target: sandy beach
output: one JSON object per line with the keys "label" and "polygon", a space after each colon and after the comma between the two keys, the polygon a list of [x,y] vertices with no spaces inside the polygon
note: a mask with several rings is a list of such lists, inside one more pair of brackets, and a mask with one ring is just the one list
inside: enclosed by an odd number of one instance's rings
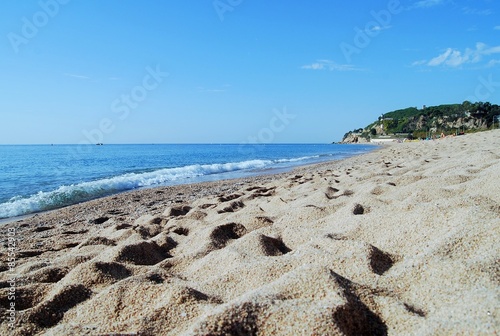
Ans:
{"label": "sandy beach", "polygon": [[0,279],[1,335],[497,335],[500,327],[500,131],[496,130],[433,141],[387,145],[362,156],[297,169],[288,173],[235,180],[142,190],[117,195],[34,216],[1,226],[2,241]]}

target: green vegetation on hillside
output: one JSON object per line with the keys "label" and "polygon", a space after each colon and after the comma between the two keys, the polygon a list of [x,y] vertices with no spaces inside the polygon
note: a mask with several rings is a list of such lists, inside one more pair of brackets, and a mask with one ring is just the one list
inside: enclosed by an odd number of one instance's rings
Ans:
{"label": "green vegetation on hillside", "polygon": [[347,133],[344,138],[354,133],[366,139],[373,138],[378,136],[395,135],[399,134],[404,135],[409,138],[425,138],[436,133],[453,134],[478,131],[489,129],[495,126],[499,127],[497,118],[500,118],[500,106],[486,102],[481,102],[473,103],[466,101],[461,104],[454,104],[425,107],[421,109],[413,107],[389,112],[382,115],[374,122],[363,129],[358,129]]}

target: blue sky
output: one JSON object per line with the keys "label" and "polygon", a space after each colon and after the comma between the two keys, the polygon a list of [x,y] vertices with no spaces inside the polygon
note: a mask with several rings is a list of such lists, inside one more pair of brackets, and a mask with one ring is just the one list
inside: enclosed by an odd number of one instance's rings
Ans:
{"label": "blue sky", "polygon": [[16,1],[2,1],[0,15],[0,143],[80,143],[93,142],[116,143],[243,143],[247,142],[324,143],[338,140],[349,130],[367,125],[382,113],[405,107],[454,103],[470,100],[500,102],[500,2],[496,0],[433,0],[307,1],[221,0],[196,1],[66,0]]}

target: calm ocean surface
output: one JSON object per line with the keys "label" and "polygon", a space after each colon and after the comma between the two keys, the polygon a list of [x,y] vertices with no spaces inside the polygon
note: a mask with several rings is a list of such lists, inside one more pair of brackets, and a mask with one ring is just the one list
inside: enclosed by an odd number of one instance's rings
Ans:
{"label": "calm ocean surface", "polygon": [[354,155],[370,151],[375,147],[358,145],[304,144],[240,145],[236,144],[208,145],[106,145],[102,146],[50,145],[0,145],[0,218],[7,218],[61,207],[133,189],[234,178],[262,174],[274,170],[290,169],[295,166],[345,158]]}

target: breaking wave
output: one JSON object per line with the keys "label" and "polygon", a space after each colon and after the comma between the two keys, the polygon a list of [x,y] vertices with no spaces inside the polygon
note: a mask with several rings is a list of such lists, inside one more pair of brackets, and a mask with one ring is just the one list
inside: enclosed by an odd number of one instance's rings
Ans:
{"label": "breaking wave", "polygon": [[244,171],[267,168],[276,165],[308,160],[316,158],[316,156],[298,158],[274,160],[254,160],[232,163],[201,165],[191,165],[183,167],[162,169],[150,172],[136,173],[129,173],[109,178],[69,185],[63,185],[52,191],[42,191],[27,197],[17,196],[4,203],[0,204],[0,218],[8,218],[43,211],[55,209],[133,189],[173,183],[180,180],[196,178],[211,175],[231,172]]}

